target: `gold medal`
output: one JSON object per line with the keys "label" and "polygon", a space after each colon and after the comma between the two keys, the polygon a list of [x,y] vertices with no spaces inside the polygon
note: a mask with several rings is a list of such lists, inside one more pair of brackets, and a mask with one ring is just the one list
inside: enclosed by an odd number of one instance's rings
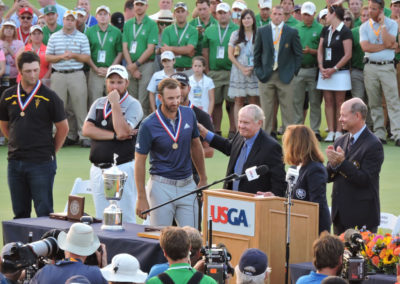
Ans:
{"label": "gold medal", "polygon": [[176,150],[177,148],[178,150],[178,142],[177,144],[176,142],[172,144],[172,149]]}
{"label": "gold medal", "polygon": [[21,111],[20,114],[21,117],[24,117],[25,116],[25,112],[23,111]]}

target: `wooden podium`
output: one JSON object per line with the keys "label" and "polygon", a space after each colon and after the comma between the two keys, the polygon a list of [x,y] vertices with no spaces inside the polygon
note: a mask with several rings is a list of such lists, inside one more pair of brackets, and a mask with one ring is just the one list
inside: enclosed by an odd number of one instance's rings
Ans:
{"label": "wooden podium", "polygon": [[[285,198],[277,197],[257,197],[252,194],[227,190],[204,190],[203,219],[203,237],[206,241],[208,234],[208,220],[212,219],[212,240],[213,244],[224,243],[232,255],[232,265],[236,266],[242,253],[248,248],[257,248],[267,253],[269,265],[272,269],[269,284],[283,284],[285,277],[286,228],[286,215]],[[290,231],[290,263],[312,261],[312,243],[318,237],[319,205],[315,203],[293,200]]]}

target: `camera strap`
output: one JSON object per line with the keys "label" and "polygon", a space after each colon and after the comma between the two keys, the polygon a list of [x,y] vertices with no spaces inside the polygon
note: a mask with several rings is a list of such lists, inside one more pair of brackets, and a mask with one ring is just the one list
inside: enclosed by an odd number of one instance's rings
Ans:
{"label": "camera strap", "polygon": [[[203,278],[204,274],[198,271],[196,271],[196,272],[190,279],[187,283],[188,284],[196,284],[200,283],[201,279]],[[162,283],[167,284],[174,284],[174,282],[169,275],[165,273],[162,273],[158,275],[158,277],[161,281]]]}

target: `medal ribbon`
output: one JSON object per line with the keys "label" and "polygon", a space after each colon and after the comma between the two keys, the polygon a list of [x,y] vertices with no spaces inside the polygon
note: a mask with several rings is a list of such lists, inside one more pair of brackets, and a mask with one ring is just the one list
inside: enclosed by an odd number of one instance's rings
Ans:
{"label": "medal ribbon", "polygon": [[24,111],[27,107],[29,104],[33,99],[41,85],[41,81],[39,79],[36,85],[29,95],[24,104],[22,101],[20,91],[20,87],[21,83],[18,84],[17,89],[17,97],[18,101],[21,111]]}
{"label": "medal ribbon", "polygon": [[376,30],[374,29],[372,19],[369,19],[369,23],[371,28],[378,39],[380,33],[381,27],[379,24],[379,28]]}
{"label": "medal ribbon", "polygon": [[189,99],[189,102],[188,107],[192,109],[193,109],[194,106],[193,105],[191,101]]}
{"label": "medal ribbon", "polygon": [[[108,105],[108,100],[107,100],[104,106],[103,111],[103,116],[105,121],[108,118],[112,112],[112,108],[111,107],[109,111],[107,111]],[[121,104],[125,101],[129,94],[128,93],[127,91],[121,99],[120,99],[119,103]]]}
{"label": "medal ribbon", "polygon": [[189,24],[187,23],[180,37],[179,36],[179,35],[176,23],[174,25],[176,35],[178,39],[178,44],[177,42],[178,46],[179,46],[188,28]]}
{"label": "medal ribbon", "polygon": [[175,135],[172,134],[172,133],[165,123],[161,117],[160,113],[159,115],[159,110],[157,109],[155,113],[159,121],[165,130],[174,142],[176,143],[178,140],[180,132],[182,120],[181,117],[181,112],[179,108],[178,109],[178,128]]}
{"label": "medal ribbon", "polygon": [[22,36],[21,28],[17,31],[19,32],[19,36],[22,42],[23,40],[24,43],[24,45],[26,45],[29,39],[30,35],[28,33],[28,35],[25,39],[24,41],[23,38],[23,34]]}

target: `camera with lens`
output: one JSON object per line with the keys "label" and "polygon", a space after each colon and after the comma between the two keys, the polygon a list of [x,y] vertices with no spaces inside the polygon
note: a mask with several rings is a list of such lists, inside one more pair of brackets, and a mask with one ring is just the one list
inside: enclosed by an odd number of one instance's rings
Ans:
{"label": "camera with lens", "polygon": [[227,278],[228,278],[228,274],[234,275],[234,268],[230,265],[231,255],[223,244],[218,244],[218,246],[209,248],[207,247],[201,249],[201,253],[205,258],[205,274],[211,277],[218,283],[224,283]]}
{"label": "camera with lens", "polygon": [[51,258],[55,257],[58,251],[58,247],[57,240],[53,237],[49,237],[38,241],[26,244],[19,242],[11,243],[6,245],[10,246],[7,253],[3,255],[2,264],[1,268],[3,273],[14,273],[21,270],[26,269],[26,277],[33,277],[34,273],[39,269],[45,264],[44,259],[47,258]]}
{"label": "camera with lens", "polygon": [[350,283],[355,282],[360,282],[367,279],[367,270],[365,258],[360,253],[365,250],[365,245],[361,235],[357,230],[351,229],[347,229],[344,236],[345,242],[345,249],[343,256],[343,262],[342,277],[348,280]]}

